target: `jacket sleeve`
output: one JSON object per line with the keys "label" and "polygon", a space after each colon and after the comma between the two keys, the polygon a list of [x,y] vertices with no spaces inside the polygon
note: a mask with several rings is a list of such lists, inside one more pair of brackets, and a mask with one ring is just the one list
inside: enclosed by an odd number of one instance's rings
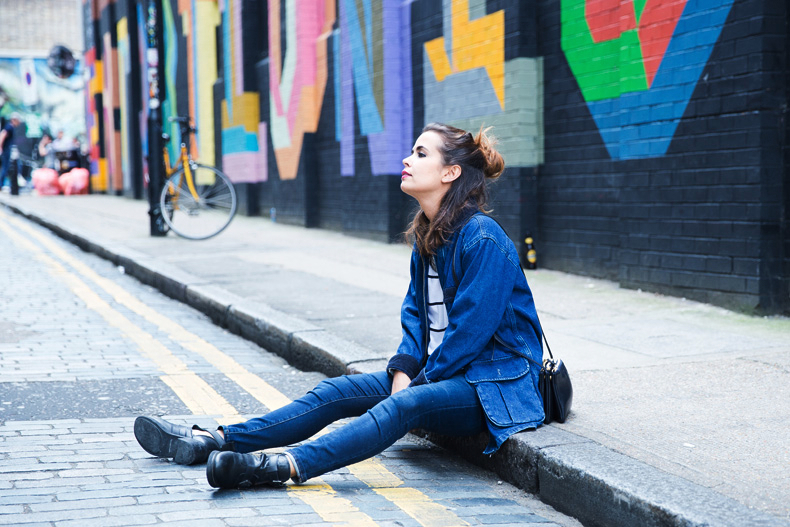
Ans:
{"label": "jacket sleeve", "polygon": [[422,349],[423,329],[420,322],[416,289],[417,271],[417,262],[419,257],[415,251],[412,256],[410,268],[411,279],[407,293],[402,305],[401,312],[402,340],[395,356],[391,358],[387,366],[387,371],[398,370],[408,375],[410,379],[414,379],[420,371],[423,353]]}
{"label": "jacket sleeve", "polygon": [[455,299],[448,314],[449,323],[442,344],[429,356],[424,370],[419,373],[416,384],[447,379],[459,373],[477,357],[491,339],[501,322],[510,299],[515,282],[516,270],[507,256],[507,249],[492,237],[482,237],[471,246],[459,252],[460,270]]}

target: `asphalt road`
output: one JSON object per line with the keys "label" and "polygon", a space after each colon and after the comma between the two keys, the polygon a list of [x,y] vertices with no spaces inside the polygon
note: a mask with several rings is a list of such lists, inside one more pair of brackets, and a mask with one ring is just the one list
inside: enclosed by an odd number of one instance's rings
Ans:
{"label": "asphalt road", "polygon": [[298,371],[278,357],[212,324],[208,318],[123,274],[123,270],[79,250],[21,218],[4,216],[0,229],[0,525],[140,525],[156,523],[202,525],[267,525],[462,526],[581,525],[518,489],[411,434],[376,458],[285,489],[256,489],[245,491],[215,491],[206,483],[204,466],[185,467],[151,457],[138,446],[131,431],[136,415],[161,415],[177,422],[213,426],[252,417],[300,396],[324,377],[319,373]]}

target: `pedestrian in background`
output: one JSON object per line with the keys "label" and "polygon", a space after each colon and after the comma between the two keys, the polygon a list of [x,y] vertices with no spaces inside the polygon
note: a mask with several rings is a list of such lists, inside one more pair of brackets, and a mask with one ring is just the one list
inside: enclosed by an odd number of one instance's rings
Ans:
{"label": "pedestrian in background", "polygon": [[57,132],[55,140],[52,143],[52,147],[55,152],[64,152],[73,149],[73,140],[68,138],[64,136],[64,130],[61,129]]}
{"label": "pedestrian in background", "polygon": [[45,132],[37,145],[39,159],[43,159],[43,168],[56,169],[56,164],[55,153],[53,145],[53,139],[49,133]]}
{"label": "pedestrian in background", "polygon": [[[214,430],[176,425],[155,417],[137,417],[134,428],[135,438],[148,453],[184,464],[207,462],[207,480],[212,487],[231,488],[259,485],[279,486],[289,480],[300,482],[379,454],[412,429],[419,428],[446,435],[471,436],[487,430],[489,441],[483,453],[492,454],[514,433],[539,426],[545,418],[538,388],[539,369],[530,363],[542,363],[541,331],[532,297],[514,245],[496,221],[487,216],[487,180],[498,178],[505,163],[483,128],[477,135],[449,126],[434,123],[425,127],[404,164],[400,189],[417,200],[419,207],[408,233],[414,240],[410,285],[401,309],[402,342],[385,371],[326,379],[300,399],[260,417]],[[251,452],[303,442],[331,423],[350,416],[358,418],[317,439],[289,448],[282,454],[255,454]]]}
{"label": "pedestrian in background", "polygon": [[[5,181],[9,174],[9,170],[11,162],[11,148],[13,141],[15,130],[23,121],[19,113],[12,113],[8,121],[0,132],[0,189],[5,185]],[[18,194],[18,182],[15,175],[10,178],[11,194]]]}

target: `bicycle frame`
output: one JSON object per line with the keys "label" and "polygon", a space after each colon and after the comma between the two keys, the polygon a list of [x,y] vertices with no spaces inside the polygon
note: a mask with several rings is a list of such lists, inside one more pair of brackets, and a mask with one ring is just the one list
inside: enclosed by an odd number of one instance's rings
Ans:
{"label": "bicycle frame", "polygon": [[[176,116],[168,118],[170,123],[179,122],[181,142],[177,155],[173,155],[167,147],[163,148],[164,173],[167,179],[159,194],[160,207],[165,213],[163,219],[173,231],[185,238],[198,240],[211,237],[222,231],[231,221],[236,211],[237,200],[231,179],[215,167],[198,163],[191,156],[189,147],[192,134],[197,132],[196,128],[192,127],[188,116]],[[166,143],[170,141],[169,135],[162,134]]]}
{"label": "bicycle frame", "polygon": [[[183,167],[184,173],[186,177],[187,186],[194,200],[199,203],[200,198],[194,184],[194,180],[192,176],[191,162],[185,143],[181,143],[180,150],[180,154],[177,163],[171,166],[169,152],[166,146],[163,149],[163,156],[166,174],[168,182],[171,176],[177,172],[179,167]],[[178,199],[180,191],[180,184],[177,186],[169,185],[168,191],[172,196],[173,207],[177,207]]]}

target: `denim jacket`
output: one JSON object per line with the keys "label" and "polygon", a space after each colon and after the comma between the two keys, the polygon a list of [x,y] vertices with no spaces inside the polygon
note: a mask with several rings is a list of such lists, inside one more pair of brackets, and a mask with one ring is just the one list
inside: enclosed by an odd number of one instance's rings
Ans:
{"label": "denim jacket", "polygon": [[[521,267],[515,246],[497,222],[482,213],[471,216],[446,244],[440,247],[435,257],[437,271],[442,285],[449,322],[442,343],[428,357],[427,280],[427,262],[415,248],[411,261],[411,283],[402,306],[401,317],[403,338],[396,355],[389,361],[388,370],[401,370],[412,379],[412,385],[435,382],[462,374],[475,388],[485,413],[490,439],[484,454],[494,453],[510,435],[522,430],[539,426],[544,420],[542,400],[538,390],[539,365],[542,361],[541,332],[532,295]],[[535,363],[528,361],[523,355],[530,357]]]}

